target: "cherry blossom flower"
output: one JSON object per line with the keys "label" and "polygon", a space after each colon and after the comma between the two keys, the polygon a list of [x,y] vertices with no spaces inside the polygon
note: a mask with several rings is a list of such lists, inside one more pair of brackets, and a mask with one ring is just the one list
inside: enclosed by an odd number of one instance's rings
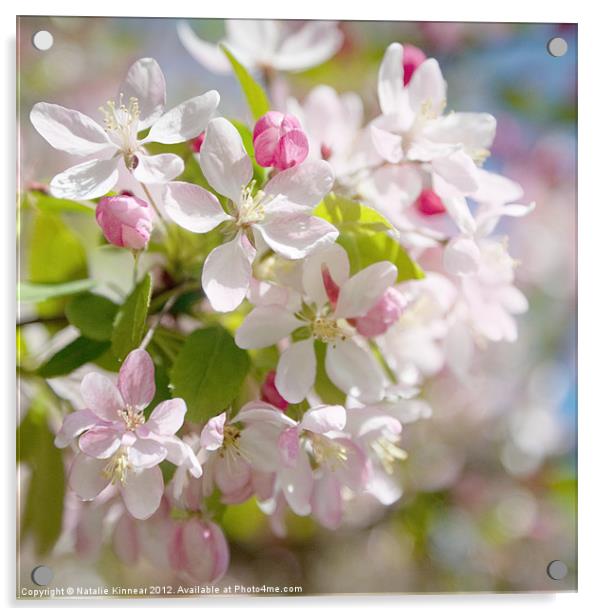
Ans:
{"label": "cherry blossom flower", "polygon": [[265,347],[276,343],[298,330],[299,335],[280,356],[275,384],[280,393],[288,402],[297,403],[306,397],[315,381],[317,369],[314,340],[324,342],[327,346],[325,364],[326,372],[333,383],[343,391],[367,401],[375,401],[382,397],[385,381],[381,370],[371,352],[365,348],[351,323],[356,319],[367,315],[394,283],[397,275],[397,268],[389,262],[374,263],[349,278],[349,262],[345,249],[335,244],[307,258],[303,265],[303,295],[287,303],[272,303],[269,299],[257,306],[251,311],[237,331],[235,339],[239,347],[248,349]]}
{"label": "cherry blossom flower", "polygon": [[69,476],[70,485],[82,500],[92,500],[110,484],[117,485],[130,514],[139,519],[149,518],[159,506],[163,490],[163,476],[157,464],[166,459],[176,465],[185,464],[193,475],[200,476],[201,469],[190,448],[175,435],[182,425],[186,411],[186,405],[182,399],[176,398],[159,403],[146,421],[143,411],[150,403],[155,395],[154,366],[148,352],[136,349],[128,355],[121,367],[117,386],[107,377],[99,373],[88,373],[81,383],[81,392],[87,408],[68,415],[55,439],[55,446],[63,448],[79,436],[78,444],[80,452],[74,459]]}
{"label": "cherry blossom flower", "polygon": [[382,115],[372,122],[371,129],[374,145],[381,156],[390,163],[398,163],[402,160],[428,162],[434,172],[466,194],[477,191],[478,185],[475,175],[477,168],[475,161],[480,163],[487,157],[495,132],[496,123],[492,115],[481,113],[464,113],[456,112],[442,116],[446,103],[446,85],[436,60],[432,58],[425,60],[417,67],[408,83],[404,87],[403,46],[394,42],[387,49],[380,67],[378,81],[378,96]]}
{"label": "cherry blossom flower", "polygon": [[337,229],[329,223],[312,215],[312,209],[332,187],[333,175],[330,166],[323,161],[302,164],[277,174],[261,190],[255,191],[251,161],[245,150],[239,133],[231,123],[220,117],[209,123],[199,157],[202,170],[209,183],[217,192],[230,200],[227,212],[223,209],[215,195],[198,186],[182,182],[172,182],[165,185],[164,202],[168,214],[176,223],[192,232],[205,233],[226,222],[225,232],[234,238],[212,250],[205,262],[202,275],[202,286],[214,309],[223,312],[234,310],[243,300],[249,288],[253,261],[256,254],[256,245],[259,240],[286,259],[300,259],[335,241],[338,235]]}
{"label": "cherry blossom flower", "polygon": [[259,119],[255,125],[253,133],[253,142],[256,160],[259,165],[265,167],[272,167],[282,170],[295,166],[303,162],[307,157],[309,149],[308,140],[300,125],[299,121],[295,116],[274,111],[270,111]]}
{"label": "cherry blossom flower", "polygon": [[173,492],[176,499],[184,503],[189,510],[197,507],[200,499],[211,495],[216,488],[221,492],[221,502],[231,504],[243,502],[256,493],[264,499],[270,497],[272,484],[269,474],[274,472],[278,466],[278,453],[277,446],[278,438],[282,430],[293,425],[294,421],[270,404],[258,401],[247,404],[232,420],[228,421],[225,412],[210,419],[204,427],[198,439],[194,439],[191,446],[196,453],[196,458],[203,469],[203,475],[199,481],[191,480],[184,467],[178,468],[174,476]]}
{"label": "cherry blossom flower", "polygon": [[[165,79],[157,62],[151,58],[142,58],[131,66],[120,88],[116,101],[108,101],[104,110],[104,128],[91,118],[77,111],[46,102],[36,103],[30,114],[31,122],[39,133],[54,148],[89,159],[55,176],[50,183],[50,191],[55,197],[71,199],[91,199],[102,196],[116,185],[121,160],[138,181],[145,183],[163,183],[177,177],[184,169],[183,161],[174,154],[167,153],[150,156],[144,145],[152,142],[175,144],[194,138],[205,128],[219,101],[219,94],[213,90],[184,102],[165,113]],[[147,136],[140,140],[138,133],[150,128]]]}
{"label": "cherry blossom flower", "polygon": [[[323,63],[337,53],[343,43],[343,36],[335,22],[311,21],[305,23],[292,21],[260,20],[225,20],[226,36],[222,42],[241,63],[251,70],[301,71]],[[178,33],[180,40],[191,56],[212,72],[221,73],[229,73],[231,69],[230,63],[218,46],[200,39],[186,22],[179,22]]]}
{"label": "cherry blossom flower", "polygon": [[133,196],[121,195],[101,199],[96,208],[96,219],[107,241],[114,245],[134,250],[141,250],[145,248],[150,238],[152,230],[152,212],[150,206],[144,201]]}
{"label": "cherry blossom flower", "polygon": [[275,498],[274,505],[280,492],[294,513],[302,516],[311,514],[326,528],[336,528],[341,524],[343,509],[343,487],[360,491],[366,483],[368,470],[366,456],[360,447],[343,431],[346,423],[345,407],[322,405],[307,410],[299,423],[283,431],[278,442],[282,463],[277,471],[274,489]]}

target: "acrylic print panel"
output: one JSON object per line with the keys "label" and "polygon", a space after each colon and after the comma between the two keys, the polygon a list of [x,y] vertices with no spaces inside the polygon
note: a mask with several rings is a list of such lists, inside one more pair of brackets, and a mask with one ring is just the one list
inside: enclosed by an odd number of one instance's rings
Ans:
{"label": "acrylic print panel", "polygon": [[576,589],[576,374],[575,366],[576,26],[556,24],[309,22],[23,17],[18,20],[19,185],[18,446],[18,596],[22,598],[195,595],[563,591]]}

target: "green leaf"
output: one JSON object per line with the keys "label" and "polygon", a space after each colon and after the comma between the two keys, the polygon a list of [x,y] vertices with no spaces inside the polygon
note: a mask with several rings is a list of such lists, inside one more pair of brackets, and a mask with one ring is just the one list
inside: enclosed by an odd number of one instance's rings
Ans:
{"label": "green leaf", "polygon": [[317,364],[316,377],[314,388],[325,404],[344,404],[346,400],[345,394],[334,385],[329,378],[325,370],[325,357],[327,345],[325,343],[315,340],[314,347],[316,355]]}
{"label": "green leaf", "polygon": [[171,373],[174,395],[182,398],[186,401],[188,409],[187,419],[195,422],[207,420],[227,407],[236,397],[250,366],[248,354],[237,346],[232,336],[222,327],[217,326],[198,330],[188,336],[175,362]]}
{"label": "green leaf", "polygon": [[44,301],[49,299],[67,296],[86,291],[94,286],[94,282],[89,279],[83,279],[69,282],[54,284],[49,284],[25,282],[19,282],[18,289],[18,298],[21,303],[35,303]]}
{"label": "green leaf", "polygon": [[51,378],[68,374],[77,368],[85,364],[94,360],[104,354],[110,347],[110,343],[107,341],[92,340],[84,337],[79,337],[59,351],[37,369],[37,373],[44,378]]}
{"label": "green leaf", "polygon": [[65,473],[61,452],[54,445],[54,436],[48,426],[44,411],[33,406],[18,428],[17,435],[17,452],[19,461],[26,464],[30,470],[30,474],[21,523],[21,539],[32,534],[37,555],[48,554],[55,544],[61,533],[65,490]]}
{"label": "green leaf", "polygon": [[108,298],[91,293],[83,293],[73,297],[67,305],[65,310],[67,318],[71,324],[78,328],[81,334],[86,337],[95,340],[110,340],[113,327],[113,323],[119,307]]}
{"label": "green leaf", "polygon": [[335,226],[341,231],[358,230],[369,230],[375,232],[395,231],[393,225],[381,214],[375,210],[358,202],[330,193],[316,207],[313,213],[317,216],[326,220]]}
{"label": "green leaf", "polygon": [[270,105],[267,95],[261,86],[256,82],[243,65],[239,63],[232,53],[228,50],[226,46],[222,45],[220,47],[227,57],[238,80],[247,102],[254,120],[256,120],[269,111]]}
{"label": "green leaf", "polygon": [[94,208],[79,202],[66,199],[60,199],[39,191],[30,191],[25,194],[23,203],[27,206],[32,207],[43,212],[54,213],[64,212],[88,214],[89,215],[94,214]]}
{"label": "green leaf", "polygon": [[418,264],[414,262],[400,244],[385,233],[374,233],[362,231],[346,231],[340,233],[337,242],[343,246],[347,252],[350,262],[351,273],[355,273],[374,263],[382,261],[389,261],[396,266],[398,271],[397,282],[413,279],[420,279],[424,277],[424,273]]}
{"label": "green leaf", "polygon": [[136,287],[119,310],[115,319],[111,340],[113,353],[118,359],[123,360],[129,352],[138,347],[142,340],[145,329],[152,288],[152,277],[147,273],[143,279]]}

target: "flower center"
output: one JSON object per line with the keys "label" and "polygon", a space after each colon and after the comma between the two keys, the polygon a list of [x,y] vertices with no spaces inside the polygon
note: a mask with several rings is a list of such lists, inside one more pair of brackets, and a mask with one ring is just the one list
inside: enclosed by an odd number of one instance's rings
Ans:
{"label": "flower center", "polygon": [[346,337],[346,333],[336,320],[328,317],[316,317],[311,324],[311,330],[314,337],[326,343],[331,343],[335,342],[339,339],[344,340]]}
{"label": "flower center", "polygon": [[263,220],[265,214],[264,203],[265,193],[260,190],[253,194],[256,182],[253,179],[248,186],[241,188],[241,196],[238,208],[236,224],[240,227],[246,228]]}
{"label": "flower center", "polygon": [[137,163],[135,153],[138,148],[137,136],[138,130],[138,123],[140,114],[138,98],[132,97],[130,98],[126,107],[123,98],[123,94],[119,94],[119,101],[108,100],[105,106],[99,108],[104,116],[104,124],[107,131],[121,148],[128,168],[132,168]]}
{"label": "flower center", "polygon": [[123,485],[126,481],[127,473],[129,466],[127,451],[122,449],[114,456],[106,466],[103,471],[105,477],[110,480],[111,484],[121,483]]}
{"label": "flower center", "polygon": [[332,470],[348,461],[349,456],[346,447],[337,441],[315,433],[308,433],[311,446],[311,450],[315,461],[318,466],[326,465]]}
{"label": "flower center", "polygon": [[371,447],[381,462],[382,466],[388,474],[392,474],[394,469],[394,462],[404,460],[407,458],[407,453],[396,445],[393,441],[383,435],[371,443]]}
{"label": "flower center", "polygon": [[119,416],[120,416],[126,425],[127,429],[133,431],[139,426],[145,423],[145,418],[143,412],[132,408],[128,406],[126,409],[118,411]]}

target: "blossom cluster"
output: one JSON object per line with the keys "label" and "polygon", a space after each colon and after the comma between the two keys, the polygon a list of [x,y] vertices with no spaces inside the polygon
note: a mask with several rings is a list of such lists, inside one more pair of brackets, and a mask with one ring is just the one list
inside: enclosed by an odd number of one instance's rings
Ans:
{"label": "blossom cluster", "polygon": [[[467,378],[475,352],[485,343],[517,339],[516,315],[527,310],[527,300],[513,282],[516,263],[509,254],[508,239],[494,233],[501,218],[526,216],[534,205],[519,203],[523,192],[516,182],[483,168],[495,135],[496,119],[487,113],[446,112],[447,86],[437,61],[413,46],[393,43],[385,50],[376,79],[377,115],[366,120],[361,96],[318,85],[301,102],[288,96],[260,115],[246,135],[237,123],[218,115],[219,94],[209,90],[165,112],[165,79],[157,61],[147,57],[132,64],[115,100],[104,106],[104,127],[80,112],[45,102],[34,105],[30,121],[52,147],[86,159],[54,177],[48,186],[52,196],[79,201],[96,200],[96,220],[107,242],[138,256],[166,239],[173,228],[218,239],[201,261],[202,312],[230,329],[236,346],[254,358],[263,348],[277,353],[273,367],[257,372],[256,387],[201,421],[190,418],[190,402],[183,396],[156,400],[155,359],[149,346],[157,323],[122,362],[117,379],[93,369],[80,382],[84,408],[66,415],[54,443],[73,452],[68,484],[81,500],[95,502],[81,513],[76,531],[86,549],[103,535],[99,529],[115,510],[112,526],[116,554],[127,564],[142,558],[199,582],[217,581],[228,570],[229,550],[213,501],[232,506],[254,498],[276,534],[285,534],[287,515],[310,516],[329,530],[341,526],[350,500],[368,496],[387,508],[403,495],[397,470],[407,455],[400,445],[403,427],[432,413],[420,394],[423,384],[447,366],[458,378]],[[229,20],[224,48],[252,73],[268,77],[321,64],[337,52],[342,42],[337,24],[313,22],[300,28],[285,23]],[[225,73],[232,66],[223,50],[197,38],[188,25],[180,23],[179,34],[186,49],[209,69]],[[190,162],[172,152],[153,153],[154,144],[189,144]],[[203,182],[178,179],[190,163],[196,165]],[[178,332],[182,327],[175,312],[169,326]],[[377,250],[383,237],[396,251]],[[157,321],[163,323],[172,305],[166,304]],[[341,215],[328,214],[333,203]],[[177,468],[166,474],[166,462]]]}

